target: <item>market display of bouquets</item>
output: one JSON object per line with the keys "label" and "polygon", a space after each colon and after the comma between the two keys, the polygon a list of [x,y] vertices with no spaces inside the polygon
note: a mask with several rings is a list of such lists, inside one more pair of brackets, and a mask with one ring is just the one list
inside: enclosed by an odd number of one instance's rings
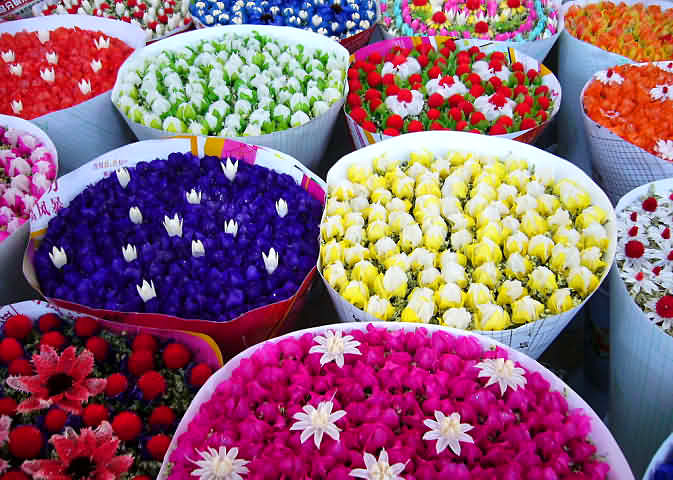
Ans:
{"label": "market display of bouquets", "polygon": [[505,136],[529,142],[542,132],[545,125],[557,112],[561,101],[561,88],[553,74],[532,58],[509,49],[502,51],[497,45],[479,46],[478,42],[458,42],[446,37],[407,38],[375,43],[358,51],[348,72],[349,92],[345,109],[350,130],[357,146],[361,147],[399,134],[429,130],[454,130]]}
{"label": "market display of bouquets", "polygon": [[117,1],[95,0],[46,0],[33,7],[34,16],[45,16],[57,14],[75,14],[88,15],[122,21],[136,25],[143,29],[147,41],[153,41],[185,30],[191,27],[192,19],[189,13],[189,0],[121,0]]}
{"label": "market display of bouquets", "polygon": [[44,132],[30,123],[18,118],[0,115],[0,245],[29,219],[30,212],[38,200],[50,187],[58,172],[58,157],[54,145]]}
{"label": "market display of bouquets", "polygon": [[283,328],[292,309],[301,307],[301,299],[313,280],[319,247],[318,237],[326,187],[317,177],[291,157],[269,149],[212,138],[205,142],[195,138],[143,141],[116,150],[94,160],[72,174],[44,197],[46,202],[61,206],[36,217],[31,223],[32,236],[23,268],[29,283],[55,303],[68,309],[122,322],[202,332],[211,336],[229,353],[235,353]]}
{"label": "market display of bouquets", "polygon": [[129,328],[89,317],[64,314],[40,302],[25,302],[0,308],[3,325],[0,335],[0,456],[0,478],[7,480],[50,479],[156,479],[171,437],[196,392],[222,363],[221,353],[209,338],[182,332],[172,332],[134,327]]}
{"label": "market display of bouquets", "polygon": [[[518,142],[454,132],[428,132],[403,136],[359,150],[341,159],[328,173],[329,196],[321,227],[321,272],[342,320],[380,320],[431,323],[483,332],[537,357],[599,285],[612,263],[615,247],[614,212],[605,194],[579,170],[560,159]],[[530,333],[539,329],[547,330],[543,341]]]}
{"label": "market display of bouquets", "polygon": [[209,479],[222,463],[229,466],[233,478],[259,480],[279,477],[345,480],[351,478],[378,479],[537,479],[541,478],[634,480],[627,463],[606,427],[584,401],[557,378],[530,358],[484,337],[433,325],[420,328],[398,323],[380,325],[350,323],[301,331],[252,347],[225,365],[201,388],[177,430],[158,479]]}
{"label": "market display of bouquets", "polygon": [[673,11],[665,1],[660,4],[654,3],[598,1],[600,2],[570,2],[564,16],[565,26],[568,32],[575,38],[605,50],[636,61],[663,61],[673,59]]}

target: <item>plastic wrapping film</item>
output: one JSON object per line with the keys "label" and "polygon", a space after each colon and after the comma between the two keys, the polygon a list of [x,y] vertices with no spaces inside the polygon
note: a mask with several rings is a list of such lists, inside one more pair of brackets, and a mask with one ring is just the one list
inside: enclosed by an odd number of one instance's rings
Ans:
{"label": "plastic wrapping film", "polygon": [[[57,215],[58,209],[67,206],[71,200],[87,187],[122,167],[131,167],[141,161],[151,161],[157,158],[164,158],[174,152],[191,152],[197,155],[212,155],[224,158],[230,156],[249,163],[266,167],[281,173],[289,174],[300,185],[321,202],[325,202],[326,185],[322,180],[293,158],[271,149],[244,144],[230,140],[200,137],[185,137],[161,140],[153,140],[134,143],[105,154],[86,164],[81,168],[57,180],[33,210],[34,216],[30,223],[31,237],[24,255],[23,270],[27,280],[43,297],[32,260],[40,241],[46,233],[49,221]],[[311,269],[296,293],[288,299],[254,309],[228,322],[219,322],[196,319],[185,319],[163,314],[120,312],[94,308],[58,299],[47,299],[52,303],[65,309],[119,322],[151,327],[193,331],[203,333],[211,337],[217,342],[226,358],[236,354],[249,346],[286,331],[297,312],[303,307],[310,287],[315,277],[315,269]]]}
{"label": "plastic wrapping film", "polygon": [[[579,100],[582,88],[595,72],[614,66],[633,62],[632,60],[617,54],[609,52],[591,44],[574,38],[565,27],[559,40],[558,57],[558,76],[564,90],[564,100],[561,105],[558,118],[557,127],[559,154],[591,175],[592,163],[590,150],[585,134],[582,133],[583,125],[581,108]],[[673,3],[665,0],[620,0],[620,2],[630,5],[641,3],[645,5],[658,5],[665,9],[673,7]],[[578,0],[564,3],[562,7],[562,15],[564,19],[569,8],[573,6],[583,6],[593,3],[599,3],[601,0]]]}
{"label": "plastic wrapping film", "polygon": [[[18,298],[30,298],[31,291],[27,286],[21,271],[21,266],[23,255],[28,238],[29,226],[27,222],[22,226],[16,232],[0,243],[0,305],[7,303]],[[20,131],[31,134],[40,140],[52,155],[56,165],[56,176],[58,176],[58,154],[55,146],[47,134],[32,123],[17,117],[0,115],[0,126],[15,128]]]}
{"label": "plastic wrapping film", "polygon": [[[564,28],[563,16],[561,10],[561,1],[557,0],[552,0],[553,7],[559,11],[559,20],[556,34],[548,38],[539,40],[519,42],[507,41],[501,41],[472,39],[476,41],[494,45],[500,50],[504,51],[509,48],[514,49],[519,52],[535,59],[540,63],[542,63],[553,47],[556,42],[559,38]],[[382,24],[381,29],[385,40],[391,40],[399,37],[389,32]],[[456,40],[457,44],[460,41]]]}
{"label": "plastic wrapping film", "polygon": [[[482,40],[456,40],[455,42],[459,50],[466,50],[475,45],[488,53],[496,51],[502,51],[508,55],[510,63],[520,62],[524,64],[525,70],[534,69],[542,73],[542,84],[548,87],[554,99],[554,107],[546,122],[534,128],[516,132],[492,136],[495,137],[512,139],[530,144],[543,133],[560,108],[562,91],[561,86],[555,76],[543,65],[535,59],[527,55],[506,46],[506,42],[493,42]],[[403,37],[386,40],[369,45],[359,50],[351,57],[352,61],[365,59],[371,54],[377,52],[385,55],[395,46],[411,48],[421,44],[428,44],[438,49],[449,37],[431,36],[427,37]],[[381,133],[374,133],[364,130],[349,114],[345,113],[348,128],[356,148],[361,148],[392,137]]]}
{"label": "plastic wrapping film", "polygon": [[[540,373],[551,385],[551,390],[563,392],[570,409],[581,408],[591,419],[591,432],[589,437],[597,449],[596,454],[602,457],[610,466],[608,480],[634,480],[634,477],[620,449],[607,428],[598,416],[584,400],[561,380],[533,359],[502,344],[492,338],[468,332],[435,325],[422,325],[431,334],[437,331],[443,331],[458,336],[475,336],[485,348],[498,346],[507,350],[509,358],[517,362],[530,371]],[[259,344],[248,349],[229,361],[206,382],[194,398],[173,436],[157,480],[165,480],[168,476],[168,465],[171,452],[175,449],[180,436],[187,431],[192,420],[198,413],[201,405],[210,399],[220,383],[230,378],[243,359],[248,358],[265,344]],[[337,331],[366,330],[367,323],[342,323],[342,324],[319,327],[299,331],[271,340],[275,342],[292,337],[299,337],[308,333],[316,335],[323,334],[328,330]],[[420,325],[384,322],[375,322],[375,326],[392,331],[400,330],[413,331]]]}
{"label": "plastic wrapping film", "polygon": [[[610,282],[610,305],[611,313],[610,336],[610,399],[609,414],[611,430],[622,447],[636,475],[641,475],[660,444],[673,430],[673,377],[669,368],[673,363],[673,338],[648,319],[630,295],[615,264],[612,270]],[[650,185],[643,185],[625,195],[617,204],[616,211],[622,211],[638,198],[647,194]],[[658,193],[669,193],[673,188],[673,178],[652,183]]]}
{"label": "plastic wrapping film", "polygon": [[655,470],[662,464],[666,462],[670,462],[673,456],[673,433],[664,440],[651,460],[647,469],[643,477],[643,480],[655,480]]}
{"label": "plastic wrapping film", "polygon": [[[551,154],[528,145],[510,140],[459,132],[421,132],[397,137],[356,151],[342,158],[327,173],[327,184],[331,185],[347,178],[347,168],[353,164],[372,164],[373,158],[385,153],[392,159],[406,159],[411,152],[419,151],[420,146],[436,154],[442,155],[451,151],[468,152],[499,157],[513,156],[527,160],[529,165],[553,167],[556,179],[565,178],[575,180],[587,190],[594,204],[604,209],[608,214],[608,221],[605,227],[611,240],[606,255],[606,264],[612,264],[616,249],[615,212],[607,196],[599,187],[578,168]],[[595,292],[587,296],[581,304],[562,314],[548,317],[511,329],[496,331],[476,331],[475,333],[491,338],[520,351],[534,358],[538,358],[561,332]],[[367,322],[378,321],[375,317],[349,303],[331,287],[322,275],[322,269],[319,262],[318,269],[336,308],[339,318],[343,322]],[[608,274],[607,269],[601,277],[597,290]]]}
{"label": "plastic wrapping film", "polygon": [[[77,168],[95,156],[133,141],[132,133],[116,112],[110,101],[110,90],[80,104],[29,120],[38,126],[50,136],[60,155],[60,167],[62,173],[67,173]],[[85,15],[56,15],[9,22],[0,24],[0,34],[26,31],[53,30],[60,27],[72,28],[77,27],[88,30],[100,31],[109,36],[118,38],[136,51],[145,45],[145,35],[140,28],[127,23]]]}
{"label": "plastic wrapping film", "polygon": [[[592,119],[585,113],[583,101],[586,90],[592,81],[593,77],[585,84],[580,96],[580,104],[585,130],[592,156],[594,174],[614,205],[618,202],[621,197],[631,190],[643,184],[662,179],[673,177],[673,162],[665,160],[627,141]],[[653,63],[665,65],[672,63],[667,61]],[[647,65],[647,63],[641,63],[637,65]]]}
{"label": "plastic wrapping film", "polygon": [[[183,46],[196,44],[202,40],[216,39],[226,35],[236,34],[241,35],[256,32],[293,45],[299,44],[333,53],[342,59],[346,69],[348,62],[348,51],[337,42],[319,34],[288,27],[239,25],[207,28],[189,32],[157,42],[130,56],[120,68],[117,79],[112,91],[113,97],[121,86],[123,78],[127,71],[141,64],[145,58],[156,56],[163,50],[177,49]],[[347,84],[344,77],[344,97],[332,105],[327,112],[300,126],[260,136],[235,137],[230,139],[260,146],[265,146],[285,153],[297,159],[312,170],[317,168],[328,145],[331,133],[347,94]],[[143,140],[174,137],[175,133],[148,127],[133,121],[115,107],[139,140]]]}

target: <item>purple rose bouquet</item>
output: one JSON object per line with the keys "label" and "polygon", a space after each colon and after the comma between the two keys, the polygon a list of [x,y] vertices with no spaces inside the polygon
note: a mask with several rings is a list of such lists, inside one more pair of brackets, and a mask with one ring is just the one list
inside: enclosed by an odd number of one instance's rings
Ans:
{"label": "purple rose bouquet", "polygon": [[34,262],[39,282],[46,296],[93,307],[126,312],[162,313],[184,318],[227,321],[257,307],[285,299],[293,295],[316,262],[318,251],[318,228],[323,206],[288,175],[231,158],[224,160],[213,156],[197,157],[190,153],[172,153],[165,159],[139,163],[133,168],[123,168],[81,192],[49,222],[48,230],[35,255]]}
{"label": "purple rose bouquet", "polygon": [[226,470],[227,478],[257,480],[281,478],[343,480],[350,478],[424,480],[443,478],[462,480],[605,479],[611,466],[597,457],[597,447],[587,439],[592,430],[592,419],[580,409],[571,409],[563,392],[551,391],[551,384],[541,375],[508,358],[508,352],[500,347],[484,348],[476,336],[457,336],[439,329],[430,334],[425,328],[390,330],[369,325],[364,329],[323,329],[319,334],[307,333],[265,343],[240,361],[229,378],[217,384],[215,376],[202,388],[179,427],[159,478],[182,479],[188,478],[209,479]]}

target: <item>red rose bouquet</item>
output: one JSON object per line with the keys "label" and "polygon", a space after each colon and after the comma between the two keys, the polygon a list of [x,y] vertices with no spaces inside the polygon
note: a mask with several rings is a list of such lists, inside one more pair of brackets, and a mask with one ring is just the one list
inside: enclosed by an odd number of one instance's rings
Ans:
{"label": "red rose bouquet", "polygon": [[43,313],[35,318],[5,310],[5,322],[0,341],[0,378],[6,379],[0,387],[0,479],[15,480],[33,478],[56,479],[114,479],[122,477],[143,480],[156,477],[173,432],[198,388],[207,380],[215,366],[196,360],[196,352],[183,343],[142,332],[132,335],[124,331],[115,332],[91,317],[79,317],[72,323],[54,313]]}

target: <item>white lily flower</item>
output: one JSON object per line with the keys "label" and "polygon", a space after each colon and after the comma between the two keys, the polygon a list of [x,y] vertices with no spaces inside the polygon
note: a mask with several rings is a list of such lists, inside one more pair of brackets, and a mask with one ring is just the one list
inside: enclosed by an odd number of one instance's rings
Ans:
{"label": "white lily flower", "polygon": [[10,63],[15,61],[15,54],[13,50],[9,50],[1,53],[2,60],[6,63]]}
{"label": "white lily flower", "polygon": [[122,251],[124,258],[127,263],[129,263],[136,259],[137,259],[137,250],[135,246],[129,243],[126,247],[122,247]]}
{"label": "white lily flower", "polygon": [[220,446],[218,450],[212,447],[208,447],[207,451],[202,451],[196,450],[197,454],[201,457],[201,460],[188,460],[200,467],[191,473],[200,479],[225,480],[242,480],[244,475],[248,473],[249,469],[245,466],[249,461],[237,458],[238,454],[238,448],[231,448],[228,452],[226,447]]}
{"label": "white lily flower", "polygon": [[283,218],[287,215],[288,211],[288,206],[286,201],[282,198],[281,198],[276,202],[275,206],[277,213],[279,217]]}
{"label": "white lily flower", "polygon": [[61,269],[67,262],[67,255],[64,249],[53,246],[52,250],[53,251],[49,253],[49,257],[54,265],[57,269]]}
{"label": "white lily flower", "polygon": [[404,463],[389,464],[389,459],[386,449],[382,448],[380,453],[378,459],[372,454],[365,452],[364,457],[365,469],[354,469],[348,474],[351,476],[368,480],[405,480],[400,476],[408,462]]}
{"label": "white lily flower", "polygon": [[91,91],[91,82],[85,79],[82,79],[78,84],[78,86],[83,95],[88,95]]}
{"label": "white lily flower", "polygon": [[50,64],[58,64],[58,60],[59,58],[57,53],[52,51],[52,52],[47,53],[45,54],[47,62]]}
{"label": "white lily flower", "polygon": [[39,41],[43,44],[50,40],[50,32],[46,30],[39,30],[38,29],[37,34]]}
{"label": "white lily flower", "polygon": [[205,248],[203,244],[200,240],[192,240],[191,246],[192,256],[196,258],[201,257],[205,255]]}
{"label": "white lily flower", "polygon": [[277,267],[279,262],[279,258],[278,254],[274,248],[271,248],[267,256],[263,251],[262,255],[266,270],[269,274],[273,274]]}
{"label": "white lily flower", "polygon": [[498,384],[502,396],[508,388],[515,390],[526,385],[527,381],[525,375],[525,370],[519,367],[516,367],[513,361],[502,358],[496,358],[494,359],[486,359],[474,366],[480,370],[478,377],[487,377],[488,381],[484,387],[488,387],[494,384]]}
{"label": "white lily flower", "polygon": [[137,207],[131,207],[129,210],[129,217],[132,223],[137,224],[141,224],[143,220],[142,214],[139,208]]}
{"label": "white lily flower", "polygon": [[120,168],[122,169],[117,169],[115,172],[118,180],[122,188],[126,188],[126,187],[130,181],[130,176],[129,171],[125,168]]}
{"label": "white lily flower", "polygon": [[200,204],[202,196],[201,192],[194,189],[190,189],[192,190],[190,192],[186,192],[186,198],[188,203],[191,204]]}
{"label": "white lily flower", "polygon": [[155,288],[152,280],[149,284],[144,278],[143,281],[142,286],[136,285],[137,292],[141,298],[145,303],[157,296]]}
{"label": "white lily flower", "polygon": [[326,434],[338,442],[340,435],[340,429],[334,424],[340,419],[346,415],[346,411],[340,410],[332,412],[333,405],[332,401],[319,402],[317,409],[308,403],[303,408],[304,412],[299,412],[293,415],[293,419],[299,420],[290,427],[291,431],[298,430],[302,431],[300,438],[302,444],[312,436],[314,437],[314,445],[319,449],[324,434]]}
{"label": "white lily flower", "polygon": [[11,75],[18,76],[22,76],[22,65],[20,64],[14,64],[9,66],[9,70]]}
{"label": "white lily flower", "polygon": [[182,238],[182,234],[183,220],[176,213],[172,219],[166,216],[164,218],[163,224],[169,236],[170,237],[177,236]]}
{"label": "white lily flower", "polygon": [[11,103],[11,107],[14,113],[18,115],[19,114],[20,114],[23,109],[23,105],[22,101],[18,100],[13,100]]}
{"label": "white lily flower", "polygon": [[224,226],[224,232],[231,235],[236,236],[238,231],[238,225],[236,221],[232,219],[227,222],[228,221],[225,221]]}
{"label": "white lily flower", "polygon": [[438,455],[448,447],[449,447],[454,454],[459,456],[461,451],[460,442],[470,443],[474,443],[473,439],[467,432],[475,428],[467,423],[464,424],[460,422],[460,413],[454,412],[447,416],[440,411],[434,411],[435,420],[426,419],[423,424],[431,429],[424,434],[422,438],[429,441],[436,440],[436,452]]}
{"label": "white lily flower", "polygon": [[94,43],[97,49],[104,49],[109,48],[110,44],[110,39],[106,38],[101,35],[99,38],[94,40]]}
{"label": "white lily flower", "polygon": [[43,80],[49,83],[54,82],[55,78],[55,73],[53,68],[48,68],[50,69],[45,69],[40,71],[40,75]]}
{"label": "white lily flower", "polygon": [[223,162],[221,162],[221,167],[225,176],[231,181],[233,182],[237,172],[238,166],[238,160],[232,163],[229,157],[226,160],[226,164]]}
{"label": "white lily flower", "polygon": [[94,73],[96,73],[102,69],[102,63],[100,60],[96,59],[95,59],[90,62],[90,64],[91,68]]}
{"label": "white lily flower", "polygon": [[356,341],[353,336],[349,335],[343,336],[341,331],[335,331],[328,330],[325,336],[318,336],[314,337],[314,341],[318,344],[311,347],[309,353],[321,353],[320,364],[322,366],[334,360],[339,368],[344,366],[344,354],[362,355],[358,348],[360,342]]}

